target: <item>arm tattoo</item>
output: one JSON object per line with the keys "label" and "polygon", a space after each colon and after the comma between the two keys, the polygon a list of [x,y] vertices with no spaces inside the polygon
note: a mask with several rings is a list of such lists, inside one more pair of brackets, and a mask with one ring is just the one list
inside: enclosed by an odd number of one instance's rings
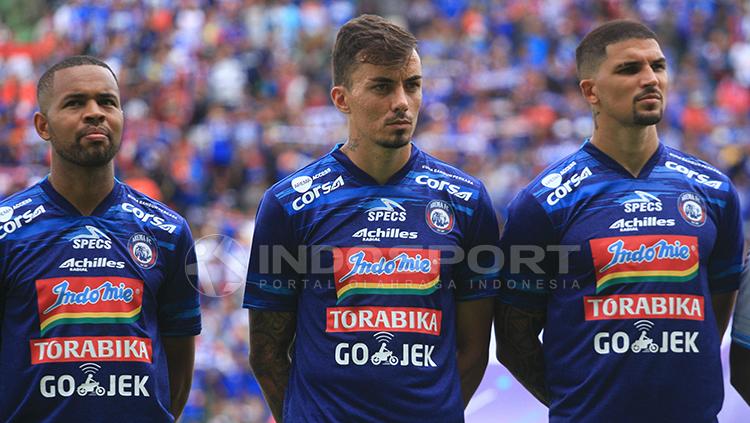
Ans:
{"label": "arm tattoo", "polygon": [[528,390],[545,405],[549,405],[549,395],[545,380],[545,366],[542,345],[538,338],[538,334],[544,326],[545,318],[544,312],[530,312],[506,305],[500,305],[497,310],[495,325],[498,342],[498,358],[520,382]]}
{"label": "arm tattoo", "polygon": [[260,385],[266,400],[277,422],[282,423],[282,412],[284,397],[288,384],[291,359],[291,348],[296,328],[296,313],[250,310],[250,365],[256,378]]}

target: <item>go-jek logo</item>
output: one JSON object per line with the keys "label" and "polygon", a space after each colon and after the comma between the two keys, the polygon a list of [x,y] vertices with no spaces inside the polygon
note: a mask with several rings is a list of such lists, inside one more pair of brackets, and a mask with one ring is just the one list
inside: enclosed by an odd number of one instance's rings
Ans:
{"label": "go-jek logo", "polygon": [[352,344],[345,342],[339,343],[335,349],[335,360],[338,365],[343,366],[353,365],[358,366],[370,365],[375,366],[402,366],[425,367],[438,367],[432,357],[435,349],[435,345],[423,344],[401,344],[401,357],[396,356],[397,351],[392,350],[389,346],[395,337],[391,332],[378,332],[372,335],[379,345],[373,348],[364,342],[359,342]]}
{"label": "go-jek logo", "polygon": [[[70,374],[58,375],[45,375],[40,379],[39,390],[43,397],[49,398],[78,396],[107,397],[151,397],[148,387],[149,375],[110,374],[108,378],[99,374],[101,366],[96,363],[84,363],[79,366],[84,376],[77,378]],[[77,384],[76,380],[83,380]]]}
{"label": "go-jek logo", "polygon": [[429,295],[438,289],[440,270],[440,250],[413,249],[356,248],[334,250],[334,262],[337,297],[339,302],[352,295],[361,294],[392,295]]}
{"label": "go-jek logo", "polygon": [[651,282],[686,282],[691,280],[697,275],[699,262],[697,237],[690,236],[657,235],[645,235],[641,236],[614,237],[589,240],[595,269],[596,285],[597,294],[610,286],[628,283]]}
{"label": "go-jek logo", "polygon": [[612,333],[602,332],[597,333],[594,338],[594,351],[600,355],[632,353],[636,354],[671,353],[700,353],[697,342],[699,332],[693,331],[668,331],[662,332],[660,337],[649,334],[655,323],[648,320],[640,320],[633,323],[639,334],[632,335],[627,332],[621,331]]}
{"label": "go-jek logo", "polygon": [[42,335],[54,327],[67,324],[117,324],[130,323],[138,320],[140,316],[143,292],[143,280],[119,277],[68,277],[37,280],[36,285],[40,326],[40,331]]}

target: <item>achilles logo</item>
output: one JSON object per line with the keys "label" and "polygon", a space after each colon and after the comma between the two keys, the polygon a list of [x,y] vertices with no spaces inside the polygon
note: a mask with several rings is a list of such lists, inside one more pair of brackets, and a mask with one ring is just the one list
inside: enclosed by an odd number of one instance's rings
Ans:
{"label": "achilles logo", "polygon": [[379,228],[372,230],[368,228],[362,228],[353,234],[352,237],[359,239],[364,242],[378,242],[382,239],[417,239],[418,235],[417,231],[411,232],[403,231],[398,228],[389,228],[385,229]]}
{"label": "achilles logo", "polygon": [[612,334],[605,332],[598,332],[594,338],[594,351],[602,356],[613,353],[618,354],[632,353],[636,354],[643,353],[700,353],[696,341],[700,332],[690,331],[665,331],[655,340],[648,334],[655,324],[648,320],[639,320],[633,324],[640,333],[632,336],[626,332],[619,331]]}
{"label": "achilles logo", "polygon": [[59,267],[59,269],[66,269],[73,272],[86,272],[90,269],[104,268],[115,269],[122,269],[126,266],[124,262],[117,262],[104,257],[100,257],[98,258],[90,259],[86,258],[80,259],[71,258],[63,262]]}
{"label": "achilles logo", "polygon": [[35,339],[30,341],[31,361],[32,365],[48,363],[95,361],[143,362],[152,363],[152,346],[150,338],[108,336],[110,337],[66,337]]}
{"label": "achilles logo", "polygon": [[670,227],[675,226],[675,219],[663,219],[652,216],[648,216],[650,217],[626,219],[619,219],[610,225],[609,229],[619,229],[620,232],[632,232],[637,231],[641,228],[652,227]]}
{"label": "achilles logo", "polygon": [[327,308],[327,323],[326,332],[342,332],[383,331],[420,333],[439,336],[441,331],[441,320],[442,312],[438,310],[423,308],[397,307],[335,307]]}
{"label": "achilles logo", "polygon": [[588,321],[597,320],[635,319],[665,319],[704,320],[704,297],[696,295],[668,294],[631,294],[627,295],[591,296],[584,296],[585,319]]}

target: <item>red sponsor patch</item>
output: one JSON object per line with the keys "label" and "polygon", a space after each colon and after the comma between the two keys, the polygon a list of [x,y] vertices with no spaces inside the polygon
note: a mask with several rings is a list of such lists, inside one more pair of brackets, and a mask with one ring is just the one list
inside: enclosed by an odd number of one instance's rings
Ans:
{"label": "red sponsor patch", "polygon": [[141,310],[143,290],[143,281],[136,279],[110,276],[96,277],[76,277],[56,278],[37,280],[36,284],[40,330],[42,334],[54,327],[66,324],[90,324],[129,323],[138,320]]}
{"label": "red sponsor patch", "polygon": [[698,241],[695,236],[657,235],[613,237],[589,240],[595,269],[596,287],[596,293],[600,292],[611,286],[628,283],[655,282],[686,282],[694,279],[697,274],[699,262],[698,251]]}
{"label": "red sponsor patch", "polygon": [[106,336],[104,337],[87,336],[83,337],[65,337],[36,339],[30,340],[31,364],[97,361],[152,362],[152,346],[150,338]]}
{"label": "red sponsor patch", "polygon": [[663,319],[704,320],[704,297],[697,295],[675,294],[633,294],[629,295],[584,296],[584,305],[585,317],[586,321],[597,320],[644,319]]}
{"label": "red sponsor patch", "polygon": [[386,295],[428,295],[437,290],[439,284],[440,266],[440,250],[416,249],[352,248],[334,250],[334,262],[337,298],[339,302],[350,295],[363,294]]}
{"label": "red sponsor patch", "polygon": [[441,332],[441,323],[442,311],[433,309],[405,307],[385,307],[363,306],[361,307],[335,307],[327,308],[326,315],[326,332],[364,332],[368,331],[377,332],[382,331],[420,333],[439,336]]}

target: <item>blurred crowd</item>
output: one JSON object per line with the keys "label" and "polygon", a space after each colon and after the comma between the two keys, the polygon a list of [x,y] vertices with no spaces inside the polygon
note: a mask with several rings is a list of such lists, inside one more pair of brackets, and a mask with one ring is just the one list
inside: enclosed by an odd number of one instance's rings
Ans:
{"label": "blurred crowd", "polygon": [[[189,219],[196,239],[217,234],[234,239],[246,250],[252,235],[253,217],[262,193],[270,184],[329,151],[335,143],[345,141],[345,120],[329,102],[330,54],[337,27],[360,13],[377,13],[407,27],[417,36],[423,64],[424,100],[415,139],[418,146],[484,180],[501,219],[510,200],[531,178],[555,160],[576,149],[592,130],[590,113],[579,92],[575,72],[575,48],[584,34],[601,22],[616,18],[635,18],[656,30],[667,59],[671,83],[667,111],[659,130],[662,141],[711,162],[734,178],[748,219],[750,213],[750,0],[641,0],[637,1],[535,0],[300,1],[222,0],[74,0],[50,1],[24,29],[34,39],[22,42],[0,15],[0,198],[31,184],[47,174],[49,149],[32,128],[36,80],[47,67],[67,55],[88,54],[103,58],[118,74],[126,118],[122,149],[117,159],[117,177],[175,208]],[[193,391],[182,421],[263,422],[270,418],[247,365],[247,314],[240,309],[241,293],[240,285],[222,278],[219,270],[236,251],[225,251],[219,242],[209,266],[210,294],[203,297],[204,332],[199,342]]]}

